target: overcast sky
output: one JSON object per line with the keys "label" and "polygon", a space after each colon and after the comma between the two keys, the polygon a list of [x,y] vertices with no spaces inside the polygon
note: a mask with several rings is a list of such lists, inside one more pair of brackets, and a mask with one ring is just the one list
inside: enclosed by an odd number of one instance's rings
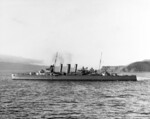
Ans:
{"label": "overcast sky", "polygon": [[71,63],[73,66],[75,62],[79,64],[79,65],[92,66],[98,69],[101,52],[103,53],[102,61],[102,65],[126,65],[132,62],[146,59],[150,59],[150,1],[148,0],[0,0],[0,54],[4,54],[24,57],[29,58],[42,60],[47,64],[51,63],[51,60],[55,53],[58,52],[65,57],[65,63]]}

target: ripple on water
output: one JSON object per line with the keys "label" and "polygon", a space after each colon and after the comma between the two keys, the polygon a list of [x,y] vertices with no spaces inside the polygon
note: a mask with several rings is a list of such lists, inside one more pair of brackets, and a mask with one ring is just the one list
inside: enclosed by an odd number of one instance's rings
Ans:
{"label": "ripple on water", "polygon": [[50,82],[42,81],[14,81],[10,79],[7,75],[0,75],[0,98],[1,96],[0,105],[0,118],[4,119],[27,118],[33,118],[58,119],[92,119],[107,118],[111,119],[116,118],[126,118],[124,119],[133,118],[146,118],[150,117],[150,81],[128,82]]}

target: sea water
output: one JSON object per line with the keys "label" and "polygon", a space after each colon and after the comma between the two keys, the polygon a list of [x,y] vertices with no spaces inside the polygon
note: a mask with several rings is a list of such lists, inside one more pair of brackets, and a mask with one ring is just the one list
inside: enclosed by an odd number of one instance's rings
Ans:
{"label": "sea water", "polygon": [[65,81],[61,82],[57,81],[58,82],[42,81],[34,81],[12,80],[11,77],[10,72],[2,72],[0,75],[0,119],[17,119],[15,118],[22,119],[142,119],[150,119],[150,78],[142,75],[139,77],[139,81],[135,82],[130,81],[126,82],[75,82],[71,81],[69,82]]}

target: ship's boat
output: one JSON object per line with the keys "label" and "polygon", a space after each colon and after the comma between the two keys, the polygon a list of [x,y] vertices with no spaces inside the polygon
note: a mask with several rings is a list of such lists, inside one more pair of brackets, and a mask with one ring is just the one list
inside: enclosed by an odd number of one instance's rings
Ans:
{"label": "ship's boat", "polygon": [[43,69],[38,72],[20,73],[16,74],[12,74],[12,79],[17,80],[39,80],[56,81],[137,81],[136,75],[123,75],[111,74],[110,73],[106,71],[99,73],[96,70],[92,69],[89,70],[83,67],[82,69],[78,70],[77,69],[77,64],[75,64],[74,71],[71,71],[71,65],[69,64],[68,63],[67,68],[65,72],[63,70],[63,64],[61,64],[58,72],[55,71],[55,65],[51,65],[50,67],[45,70],[43,70]]}

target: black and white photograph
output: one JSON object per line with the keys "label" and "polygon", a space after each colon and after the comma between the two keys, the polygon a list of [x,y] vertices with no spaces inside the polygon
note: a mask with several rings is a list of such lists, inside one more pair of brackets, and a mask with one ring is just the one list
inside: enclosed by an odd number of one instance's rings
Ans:
{"label": "black and white photograph", "polygon": [[0,0],[0,119],[150,119],[150,32],[150,0]]}

